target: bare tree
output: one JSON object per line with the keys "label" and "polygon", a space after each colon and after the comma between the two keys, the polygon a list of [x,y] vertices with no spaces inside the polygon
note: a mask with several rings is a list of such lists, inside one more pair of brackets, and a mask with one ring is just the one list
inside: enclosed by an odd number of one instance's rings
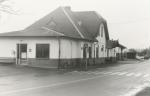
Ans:
{"label": "bare tree", "polygon": [[15,14],[15,12],[11,6],[7,4],[4,4],[10,0],[0,0],[0,12],[3,12],[11,14]]}

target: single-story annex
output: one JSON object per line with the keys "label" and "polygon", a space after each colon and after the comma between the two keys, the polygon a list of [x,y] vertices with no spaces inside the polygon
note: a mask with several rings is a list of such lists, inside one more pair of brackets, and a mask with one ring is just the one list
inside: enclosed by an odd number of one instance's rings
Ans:
{"label": "single-story annex", "polygon": [[70,7],[59,7],[49,14],[23,30],[19,31],[3,33],[0,34],[0,58],[4,60],[10,60],[17,64],[21,65],[25,65],[41,67],[59,68],[63,68],[67,66],[77,67],[82,66],[86,63],[88,65],[100,64],[105,63],[106,58],[110,58],[110,57],[115,59],[116,55],[114,50],[116,49],[114,48],[107,48],[107,42],[109,39],[109,35],[107,25],[107,23],[105,19],[95,11],[85,11],[77,12],[71,11]]}

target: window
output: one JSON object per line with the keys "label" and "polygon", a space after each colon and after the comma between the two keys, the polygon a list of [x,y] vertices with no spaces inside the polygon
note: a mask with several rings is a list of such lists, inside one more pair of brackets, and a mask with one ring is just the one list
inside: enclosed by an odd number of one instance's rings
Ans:
{"label": "window", "polygon": [[83,58],[86,58],[86,47],[83,47]]}
{"label": "window", "polygon": [[36,44],[36,58],[49,58],[49,44]]}
{"label": "window", "polygon": [[52,29],[55,29],[56,27],[56,23],[54,21],[50,21],[52,22],[49,22],[48,27]]}
{"label": "window", "polygon": [[84,44],[83,49],[83,58],[87,58],[87,56],[88,44]]}
{"label": "window", "polygon": [[82,24],[82,22],[80,21],[78,21],[79,26],[83,25]]}
{"label": "window", "polygon": [[96,47],[96,58],[99,58],[99,47]]}
{"label": "window", "polygon": [[100,27],[100,32],[99,32],[101,37],[105,36],[104,35],[105,30],[104,29],[104,24],[101,24]]}
{"label": "window", "polygon": [[48,23],[47,23],[45,27],[49,28],[53,30],[55,29],[57,25],[53,17],[52,17]]}
{"label": "window", "polygon": [[104,29],[103,25],[102,27],[101,25],[101,37],[103,37]]}
{"label": "window", "polygon": [[19,58],[25,60],[27,59],[27,44],[17,44],[17,58]]}
{"label": "window", "polygon": [[101,51],[104,51],[104,45],[102,45]]}
{"label": "window", "polygon": [[27,44],[20,44],[20,53],[21,59],[25,59],[26,61],[27,57]]}
{"label": "window", "polygon": [[27,52],[27,44],[20,44],[21,53],[22,52]]}
{"label": "window", "polygon": [[93,48],[89,47],[89,58],[92,58],[92,49]]}

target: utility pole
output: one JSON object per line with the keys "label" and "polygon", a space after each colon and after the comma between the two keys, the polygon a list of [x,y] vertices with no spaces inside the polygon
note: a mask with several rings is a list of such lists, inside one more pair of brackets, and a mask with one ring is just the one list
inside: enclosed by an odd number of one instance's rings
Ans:
{"label": "utility pole", "polygon": [[87,72],[88,66],[88,54],[87,56],[88,50],[88,44],[85,48],[86,52],[86,56],[85,60],[86,58],[85,63],[85,69]]}

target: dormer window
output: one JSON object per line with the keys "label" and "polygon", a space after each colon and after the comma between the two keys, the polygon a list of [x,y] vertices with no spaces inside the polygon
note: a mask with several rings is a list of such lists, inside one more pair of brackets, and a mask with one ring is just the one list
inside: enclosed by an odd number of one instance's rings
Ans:
{"label": "dormer window", "polygon": [[83,25],[82,24],[82,21],[78,21],[79,26]]}
{"label": "dormer window", "polygon": [[47,23],[47,27],[51,29],[55,29],[56,27],[56,23],[53,19],[53,18]]}
{"label": "dormer window", "polygon": [[104,30],[102,25],[101,30],[101,37],[103,37],[103,30]]}

